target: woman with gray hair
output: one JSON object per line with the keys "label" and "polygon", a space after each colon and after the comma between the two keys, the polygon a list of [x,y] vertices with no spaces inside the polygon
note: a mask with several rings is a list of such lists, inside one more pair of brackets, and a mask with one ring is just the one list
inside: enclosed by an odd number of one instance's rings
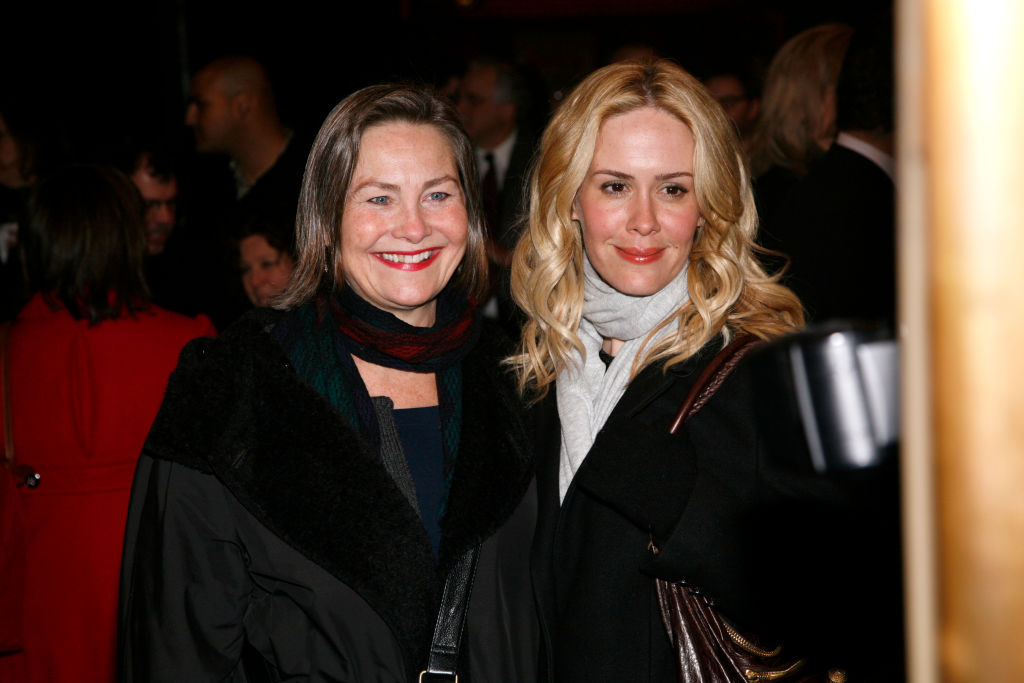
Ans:
{"label": "woman with gray hair", "polygon": [[537,632],[526,557],[533,530],[532,462],[514,388],[498,362],[509,349],[475,311],[486,280],[486,261],[472,149],[452,108],[429,90],[383,84],[358,91],[341,102],[325,120],[307,162],[297,218],[298,261],[290,283],[269,309],[257,309],[215,341],[193,344],[184,352],[144,450],[133,494],[123,574],[122,663],[123,680],[226,680],[409,681],[428,668],[428,648],[447,585],[472,568],[462,653],[453,666],[465,681],[529,680],[534,675]]}

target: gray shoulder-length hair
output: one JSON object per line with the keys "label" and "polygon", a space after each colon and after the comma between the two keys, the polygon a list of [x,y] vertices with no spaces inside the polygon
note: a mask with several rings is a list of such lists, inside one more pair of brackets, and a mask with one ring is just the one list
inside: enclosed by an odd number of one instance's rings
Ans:
{"label": "gray shoulder-length hair", "polygon": [[466,251],[452,283],[479,302],[487,287],[487,263],[475,157],[472,146],[455,111],[447,101],[427,87],[393,84],[381,84],[364,88],[343,99],[328,115],[315,140],[306,164],[296,218],[297,263],[289,285],[273,303],[276,309],[293,309],[309,301],[319,292],[332,289],[344,283],[340,254],[342,241],[340,228],[347,195],[357,161],[363,133],[373,126],[396,122],[434,126],[449,143],[455,162],[468,216],[468,230]]}

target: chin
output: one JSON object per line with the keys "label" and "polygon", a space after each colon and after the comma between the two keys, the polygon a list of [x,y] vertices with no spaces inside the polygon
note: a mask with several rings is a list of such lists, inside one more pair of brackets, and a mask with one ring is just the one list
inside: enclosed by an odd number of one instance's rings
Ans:
{"label": "chin", "polygon": [[653,295],[662,289],[670,280],[654,282],[645,278],[639,278],[635,279],[627,279],[620,281],[609,283],[619,292],[627,295],[641,297]]}
{"label": "chin", "polygon": [[412,287],[410,288],[405,288],[394,291],[384,297],[385,301],[397,307],[413,310],[427,306],[437,298],[441,290],[433,287]]}
{"label": "chin", "polygon": [[416,297],[418,298],[404,298],[394,299],[384,302],[387,308],[412,314],[422,311],[427,308],[435,301],[436,297],[426,298]]}

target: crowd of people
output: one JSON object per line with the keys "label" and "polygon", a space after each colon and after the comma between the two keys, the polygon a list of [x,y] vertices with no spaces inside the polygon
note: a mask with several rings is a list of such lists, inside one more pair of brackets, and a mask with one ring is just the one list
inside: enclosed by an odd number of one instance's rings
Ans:
{"label": "crowd of people", "polygon": [[5,477],[0,487],[1,581],[20,598],[0,601],[0,679],[7,681],[403,681],[418,680],[519,681],[729,681],[686,657],[667,618],[658,579],[700,595],[749,659],[745,680],[888,681],[902,678],[898,540],[888,499],[865,524],[885,533],[841,536],[851,554],[878,551],[881,568],[851,559],[841,568],[809,551],[825,527],[841,535],[863,486],[787,470],[765,458],[752,378],[741,363],[692,419],[671,428],[674,416],[724,347],[779,339],[812,323],[849,319],[890,327],[896,321],[891,32],[825,23],[791,36],[761,73],[751,63],[694,71],[657,55],[624,58],[594,70],[554,105],[520,63],[478,54],[442,84],[385,83],[362,88],[337,103],[314,136],[284,124],[266,66],[250,56],[220,57],[194,71],[184,118],[194,143],[184,155],[172,136],[132,135],[105,160],[69,164],[14,106],[0,103],[0,276],[3,280]]}

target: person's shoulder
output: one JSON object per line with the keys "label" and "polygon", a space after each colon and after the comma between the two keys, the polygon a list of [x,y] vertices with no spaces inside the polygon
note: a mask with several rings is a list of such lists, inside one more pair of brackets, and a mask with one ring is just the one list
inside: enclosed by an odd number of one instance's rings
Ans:
{"label": "person's shoulder", "polygon": [[277,346],[268,333],[283,314],[267,309],[255,309],[244,315],[226,328],[218,335],[203,335],[195,337],[184,346],[172,382],[183,382],[189,384],[205,384],[222,381],[227,377],[215,378],[219,375],[232,375],[237,373],[239,367],[251,365],[252,358],[271,353]]}
{"label": "person's shoulder", "polygon": [[163,334],[169,334],[184,337],[188,339],[199,337],[211,337],[216,336],[217,330],[208,316],[201,313],[195,316],[191,316],[169,310],[153,304],[144,311],[137,314],[138,319],[145,321]]}
{"label": "person's shoulder", "polygon": [[277,312],[255,311],[245,315],[227,328],[218,337],[198,337],[185,344],[167,386],[164,399],[147,441],[150,452],[159,458],[177,460],[193,466],[204,459],[209,444],[220,442],[231,424],[238,423],[250,428],[245,407],[256,399],[257,377],[273,364],[283,364],[285,360],[280,348],[268,333],[281,314]]}
{"label": "person's shoulder", "polygon": [[481,330],[476,344],[463,363],[464,371],[464,383],[468,394],[478,393],[481,399],[492,399],[500,397],[503,402],[521,409],[514,370],[506,361],[515,351],[515,345],[498,322],[485,318],[481,322]]}
{"label": "person's shoulder", "polygon": [[865,177],[887,179],[885,173],[876,163],[857,151],[834,142],[827,152],[809,166],[807,174],[800,184],[802,191],[813,191],[817,185],[825,183],[832,183],[848,185],[852,177],[857,178]]}
{"label": "person's shoulder", "polygon": [[287,316],[288,312],[270,308],[260,307],[255,307],[248,310],[235,321],[224,329],[221,336],[230,339],[236,340],[249,338],[261,332],[268,332],[283,318]]}
{"label": "person's shoulder", "polygon": [[756,352],[756,345],[744,350],[738,361],[726,360],[718,369],[725,367],[729,368],[724,374],[718,375],[717,371],[707,376],[705,372],[712,372],[712,365],[718,356],[729,344],[737,339],[734,335],[727,340],[723,334],[718,333],[694,354],[682,362],[670,366],[665,373],[679,381],[676,390],[668,394],[669,398],[678,399],[682,392],[690,393],[701,382],[700,395],[710,395],[705,401],[700,401],[704,406],[694,416],[694,420],[699,420],[701,411],[708,414],[716,412],[737,415],[747,415],[750,411],[750,403],[753,393],[747,360],[752,352]]}
{"label": "person's shoulder", "polygon": [[[894,199],[894,186],[886,173],[873,162],[855,151],[833,144],[829,151],[809,167],[808,172],[789,193],[788,201],[781,211],[783,221],[790,221],[807,229],[800,231],[799,238],[813,244],[836,235],[838,230],[821,231],[820,221],[828,219],[832,228],[858,221],[864,212],[880,205],[887,212]],[[791,250],[799,250],[803,245],[791,243],[786,246]]]}

